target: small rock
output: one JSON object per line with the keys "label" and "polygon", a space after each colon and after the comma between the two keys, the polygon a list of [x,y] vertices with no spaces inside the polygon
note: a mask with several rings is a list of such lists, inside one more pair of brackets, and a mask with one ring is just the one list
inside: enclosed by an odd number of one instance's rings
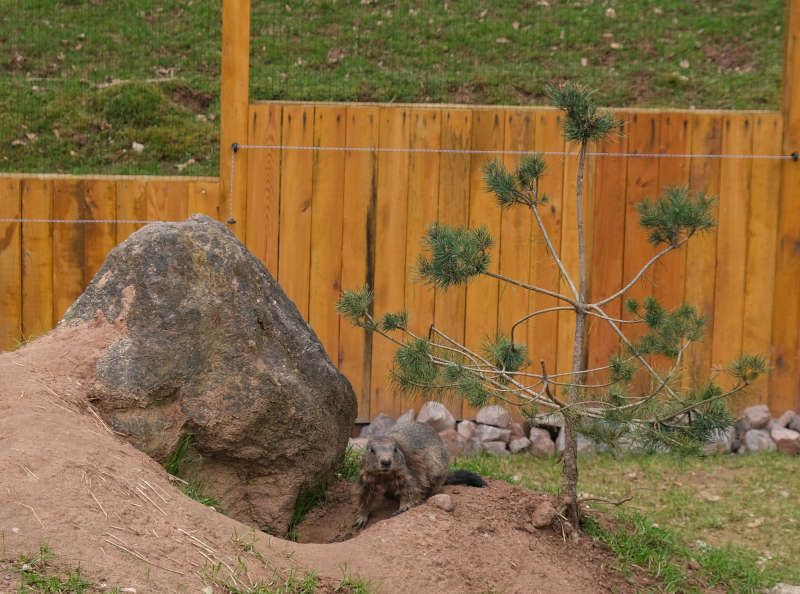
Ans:
{"label": "small rock", "polygon": [[144,149],[145,148],[143,144],[133,141],[131,146],[132,150],[138,153],[141,153]]}
{"label": "small rock", "polygon": [[502,428],[507,428],[511,422],[511,415],[506,409],[498,405],[491,405],[483,407],[479,410],[476,416],[477,423]]}
{"label": "small rock", "polygon": [[786,410],[776,421],[779,426],[784,428],[788,427],[791,422],[794,418],[796,413],[791,410]]}
{"label": "small rock", "polygon": [[447,449],[451,459],[461,454],[467,441],[467,440],[454,429],[448,429],[439,433],[439,434]]}
{"label": "small rock", "polygon": [[426,423],[433,427],[438,432],[455,428],[456,422],[454,417],[446,407],[442,403],[434,401],[428,401],[422,405],[417,416],[417,422]]}
{"label": "small rock", "polygon": [[555,444],[547,430],[535,427],[530,430],[531,451],[535,455],[541,457],[552,457],[555,453]]}
{"label": "small rock", "polygon": [[543,413],[535,415],[534,419],[534,424],[540,427],[545,426],[556,427],[560,428],[564,426],[563,416],[556,413]]}
{"label": "small rock", "polygon": [[476,456],[483,452],[483,448],[481,443],[479,439],[473,437],[473,438],[466,440],[464,446],[462,450],[462,456]]}
{"label": "small rock", "polygon": [[[577,440],[577,450],[579,454],[594,454],[596,451],[596,447],[593,441],[587,438],[580,433],[578,433]],[[562,428],[557,438],[555,445],[556,450],[561,453],[565,450],[565,430]]]}
{"label": "small rock", "polygon": [[800,414],[795,414],[793,418],[786,427],[789,428],[789,429],[800,432]]}
{"label": "small rock", "polygon": [[742,447],[745,452],[752,452],[773,451],[776,449],[776,445],[767,431],[756,429],[751,429],[744,434],[743,445]]}
{"label": "small rock", "polygon": [[414,409],[410,409],[405,412],[397,419],[396,424],[406,423],[415,421],[415,414]]}
{"label": "small rock", "polygon": [[481,442],[494,441],[502,441],[506,443],[510,442],[511,431],[507,429],[502,429],[491,425],[479,424],[476,427],[475,436],[479,438]]}
{"label": "small rock", "polygon": [[688,565],[689,569],[696,571],[702,568],[701,567],[700,563],[695,559],[693,558],[689,560]]}
{"label": "small rock", "polygon": [[778,451],[790,455],[796,455],[800,450],[800,432],[789,429],[778,427],[772,429],[770,434],[776,445]]}
{"label": "small rock", "polygon": [[364,451],[366,448],[368,442],[368,438],[358,437],[360,438],[350,438],[348,441],[348,446],[354,450],[359,451]]}
{"label": "small rock", "polygon": [[429,501],[437,507],[447,512],[452,512],[455,506],[450,495],[443,493],[439,493],[429,498]]}
{"label": "small rock", "polygon": [[743,412],[742,417],[745,419],[750,429],[761,429],[766,427],[772,417],[767,405],[757,405],[746,408]]}
{"label": "small rock", "polygon": [[531,522],[535,528],[544,528],[552,525],[553,520],[558,514],[558,512],[550,501],[544,501],[537,506],[532,515]]}
{"label": "small rock", "polygon": [[385,434],[396,422],[388,415],[384,413],[380,413],[374,418],[370,424],[363,427],[359,436],[363,438],[375,437],[374,436]]}
{"label": "small rock", "polygon": [[530,447],[531,441],[524,437],[520,437],[522,438],[513,439],[509,442],[508,447],[509,451],[513,454],[515,454]]}
{"label": "small rock", "polygon": [[511,440],[516,439],[523,438],[527,437],[525,429],[521,423],[517,422],[512,422],[509,426],[511,433]]}
{"label": "small rock", "polygon": [[502,441],[487,441],[482,443],[484,451],[488,454],[505,458],[509,456],[510,454],[506,446],[506,442]]}
{"label": "small rock", "polygon": [[796,585],[792,585],[784,583],[776,583],[774,587],[770,591],[769,589],[769,594],[800,594],[800,586]]}
{"label": "small rock", "polygon": [[203,588],[202,593],[203,594],[213,594],[213,589],[211,586],[207,586]]}
{"label": "small rock", "polygon": [[468,420],[464,420],[457,423],[457,432],[463,436],[467,440],[471,439],[475,436],[476,426],[474,422]]}

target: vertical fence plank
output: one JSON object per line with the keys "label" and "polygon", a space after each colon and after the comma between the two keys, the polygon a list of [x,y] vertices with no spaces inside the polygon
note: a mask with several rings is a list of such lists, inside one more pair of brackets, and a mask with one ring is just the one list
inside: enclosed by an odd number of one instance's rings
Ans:
{"label": "vertical fence plank", "polygon": [[132,233],[143,226],[142,224],[124,222],[126,221],[147,220],[147,203],[145,189],[147,183],[140,179],[119,179],[116,183],[116,193],[117,197],[116,208],[116,243],[118,244],[125,240]]}
{"label": "vertical fence plank", "polygon": [[[503,209],[501,213],[501,236],[494,251],[499,261],[499,272],[504,276],[526,283],[530,282],[532,238],[532,214],[529,208],[522,206],[516,206],[511,209]],[[536,112],[530,110],[514,110],[505,112],[505,129],[503,148],[508,151],[529,151],[533,150]],[[529,290],[506,283],[501,283],[498,296],[498,330],[509,336],[514,323],[529,313],[528,304]],[[523,156],[506,154],[502,160],[508,171],[515,171],[522,160]],[[522,324],[515,331],[514,342],[527,344],[527,327]],[[538,373],[538,360],[534,368]]]}
{"label": "vertical fence plank", "polygon": [[[747,254],[744,299],[744,313],[742,351],[746,353],[761,354],[769,360],[772,335],[773,295],[780,187],[780,161],[769,159],[754,159],[752,163],[752,174],[749,196],[749,209],[747,221]],[[777,155],[781,149],[782,121],[777,115],[761,114],[754,116],[753,145],[753,155]],[[769,376],[758,379],[746,395],[742,396],[742,406],[767,402]],[[774,409],[775,414],[782,414],[780,410]]]}
{"label": "vertical fence plank", "polygon": [[[627,182],[627,158],[623,156],[598,157],[596,172],[596,181],[594,202],[595,222],[593,238],[592,279],[591,295],[593,301],[599,301],[613,294],[622,288],[626,206],[624,189]],[[619,350],[620,338],[606,322],[590,318],[588,336],[588,368],[597,368],[607,365],[610,357]],[[627,133],[621,136],[609,136],[597,146],[598,152],[611,153],[626,153],[628,148]],[[621,318],[622,299],[618,298],[602,307],[611,318]],[[606,372],[589,375],[592,380],[602,384],[608,376]],[[617,111],[614,116],[627,124],[631,114]]]}
{"label": "vertical fence plank", "polygon": [[[544,226],[556,252],[560,253],[561,245],[562,210],[563,206],[564,157],[557,155],[545,155],[546,171],[540,183],[540,194],[547,195],[548,201],[538,207]],[[543,360],[549,375],[555,374],[558,348],[558,313],[548,313],[536,317],[527,323],[529,352],[536,372],[540,371]],[[532,221],[531,268],[530,277],[534,285],[553,291],[559,291],[560,275],[558,268],[549,251],[537,222]],[[543,108],[534,110],[535,118],[535,150],[542,152],[564,152],[565,144],[561,131],[562,118],[559,110]],[[565,304],[539,293],[530,292],[528,309],[531,312]]]}
{"label": "vertical fence plank", "polygon": [[[653,294],[666,309],[673,309],[679,306],[683,299],[685,272],[685,254],[683,249],[669,253],[654,264],[654,283]],[[661,116],[660,139],[659,153],[685,155],[689,153],[691,145],[691,135],[690,116],[684,113],[669,112]],[[666,186],[675,187],[689,186],[690,160],[684,157],[668,157],[659,160],[659,176],[655,194],[660,195]]]}
{"label": "vertical fence plank", "polygon": [[[261,260],[272,274],[277,278],[278,266],[279,201],[280,165],[280,149],[247,149],[244,155],[247,160],[246,220],[239,223],[246,226],[246,244],[249,250]],[[274,146],[280,144],[282,114],[280,105],[271,104],[265,105],[250,106],[248,145]]]}
{"label": "vertical fence plank", "polygon": [[93,220],[109,221],[101,223],[90,223],[85,226],[84,255],[86,268],[83,277],[83,287],[85,288],[92,279],[115,244],[116,238],[116,224],[114,220],[116,216],[116,185],[113,180],[103,179],[96,179],[87,181],[83,198],[85,205],[83,209],[86,217]]}
{"label": "vertical fence plank", "polygon": [[[625,236],[625,252],[623,266],[623,283],[629,282],[655,253],[655,248],[647,241],[647,232],[639,225],[639,218],[634,206],[646,197],[656,198],[660,192],[658,186],[658,159],[650,157],[635,157],[629,157],[626,191]],[[660,114],[639,112],[633,114],[629,127],[628,149],[630,153],[647,154],[658,152],[660,131]],[[623,297],[623,304],[626,299],[635,299],[641,304],[644,298],[652,294],[653,284],[653,268],[651,267]],[[638,325],[632,325],[624,330],[630,340],[636,340],[645,330]],[[650,378],[642,373],[635,384],[635,389],[643,391],[648,389]],[[623,318],[629,319],[633,316],[623,310]]]}
{"label": "vertical fence plank", "polygon": [[[710,371],[714,327],[716,254],[717,250],[717,231],[713,230],[692,238],[686,245],[684,300],[707,319],[703,341],[692,345],[687,351],[685,358],[688,369],[688,382],[693,385],[697,385],[706,380]],[[717,114],[699,114],[692,117],[691,153],[695,155],[718,154],[722,151],[722,117]],[[715,195],[719,192],[721,159],[695,157],[690,164],[690,191],[694,193],[700,191]],[[716,220],[719,207],[718,200],[713,213]]]}
{"label": "vertical fence plank", "polygon": [[[776,257],[776,273],[774,289],[772,371],[770,377],[770,404],[777,415],[786,409],[800,410],[800,210],[797,206],[797,189],[800,185],[800,161],[785,161],[781,168],[781,193],[778,220],[778,247]],[[790,0],[786,5],[782,106],[783,125],[782,154],[792,154],[800,151],[800,1]]]}
{"label": "vertical fence plank", "polygon": [[[409,329],[419,336],[427,336],[429,325],[434,321],[434,308],[435,292],[432,286],[415,279],[414,268],[422,251],[421,241],[427,229],[437,218],[439,182],[440,154],[415,152],[409,155],[406,258],[405,277],[405,302],[409,317]],[[439,110],[422,108],[412,111],[410,124],[410,147],[417,149],[439,149],[441,140],[441,114]],[[405,397],[402,401],[402,409],[412,408],[416,403]]]}
{"label": "vertical fence plank", "polygon": [[[374,309],[377,315],[400,311],[404,308],[406,240],[409,153],[402,152],[381,152],[378,157],[378,179],[376,213],[375,280],[375,292]],[[389,374],[395,347],[388,340],[373,340],[371,380],[371,412],[386,412],[394,417],[398,414],[401,403],[394,393]],[[404,108],[385,107],[380,109],[380,147],[385,148],[408,148],[410,123],[408,111]]]}
{"label": "vertical fence plank", "polygon": [[[340,150],[330,151],[315,151],[312,188],[311,260],[310,267],[309,324],[313,327],[331,359],[337,361],[339,349],[339,318],[334,306],[341,290],[342,244],[342,217],[345,151]],[[315,113],[314,136],[314,146],[327,147],[344,147],[346,140],[346,114],[344,106],[317,107]]]}
{"label": "vertical fence plank", "polygon": [[[365,285],[374,286],[375,214],[377,179],[377,153],[370,151],[348,151],[345,155],[344,180],[341,283],[344,290],[360,289]],[[338,363],[339,370],[350,380],[358,400],[358,420],[370,419],[370,375],[373,339],[382,340],[361,328],[355,327],[347,320],[341,318]],[[347,146],[357,148],[374,148],[378,146],[379,114],[377,107],[348,106],[347,111]]]}
{"label": "vertical fence plank", "polygon": [[[746,260],[748,196],[752,161],[745,159],[723,159],[721,165],[719,222],[717,250],[714,325],[714,333],[712,345],[712,367],[722,370],[741,354],[742,340],[742,325],[744,318],[745,267]],[[725,116],[722,149],[723,154],[750,154],[752,149],[753,131],[752,116],[741,114]],[[724,387],[728,387],[733,383],[727,375],[721,373],[718,381]]]}
{"label": "vertical fence plank", "polygon": [[[31,222],[22,224],[22,331],[24,340],[41,335],[53,327],[53,248],[52,223]],[[23,179],[21,188],[22,200],[22,218],[27,219],[52,219],[53,210],[53,181],[48,179]]]}
{"label": "vertical fence plank", "polygon": [[[311,174],[314,155],[312,151],[284,149],[282,153],[281,200],[278,278],[281,285],[288,296],[293,301],[304,318],[308,319],[310,248],[312,183]],[[283,113],[283,141],[286,146],[311,146],[313,142],[314,106],[302,105],[285,106]]]}
{"label": "vertical fence plank", "polygon": [[213,181],[193,181],[189,183],[188,194],[188,214],[204,214],[216,220],[220,220],[221,216],[220,211],[220,193],[221,187],[219,181],[215,180]]}
{"label": "vertical fence plank", "polygon": [[[84,289],[84,273],[86,265],[85,254],[85,224],[61,222],[53,224],[53,322],[57,323],[69,307]],[[55,180],[52,211],[54,219],[72,220],[85,218],[86,212],[84,198],[89,181],[71,178]]]}
{"label": "vertical fence plank", "polygon": [[[6,222],[0,224],[0,296],[0,351],[13,348],[22,337],[22,270],[21,223]],[[18,219],[22,216],[21,195],[21,184],[19,179],[3,176],[0,180],[0,218]]]}
{"label": "vertical fence plank", "polygon": [[[467,346],[476,352],[481,352],[481,344],[494,338],[497,330],[499,280],[481,275],[467,285],[466,306],[465,342]],[[501,156],[500,154],[472,154],[471,163],[470,182],[469,227],[474,229],[485,225],[496,242],[491,254],[488,270],[498,274],[502,239],[501,224],[501,212],[494,195],[486,190],[482,172],[487,161]],[[505,119],[503,111],[490,109],[475,109],[473,115],[472,150],[503,150],[505,131]],[[472,418],[477,413],[476,409],[463,402],[461,417]]]}
{"label": "vertical fence plank", "polygon": [[[453,153],[442,153],[440,161],[438,219],[440,223],[455,226],[467,226],[469,219],[470,175],[471,158],[469,154]],[[456,286],[444,291],[438,288],[435,292],[435,324],[437,328],[455,340],[463,343],[465,336],[466,309],[466,287]],[[471,149],[472,123],[472,111],[463,109],[447,109],[442,111],[441,120],[441,149],[467,150]],[[448,403],[455,415],[460,414],[461,402]]]}

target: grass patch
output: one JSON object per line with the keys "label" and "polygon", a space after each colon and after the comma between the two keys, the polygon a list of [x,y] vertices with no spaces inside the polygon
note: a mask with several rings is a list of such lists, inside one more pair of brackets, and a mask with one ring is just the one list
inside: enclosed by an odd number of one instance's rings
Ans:
{"label": "grass patch", "polygon": [[[477,0],[443,3],[353,1],[332,3],[326,0],[253,2],[251,20],[251,99],[517,104],[545,103],[544,85],[567,79],[578,80],[598,90],[596,98],[601,105],[697,108],[777,109],[780,95],[785,0],[739,0],[724,2],[631,0],[624,3],[550,1],[533,5],[523,0],[489,3]],[[221,1],[212,0],[119,0],[115,2],[33,0],[11,3],[0,15],[0,37],[6,50],[0,60],[4,83],[0,88],[0,144],[8,148],[0,154],[0,171],[71,173],[115,173],[217,175],[219,170],[219,101],[221,38]],[[134,141],[145,146],[141,153],[131,149]],[[197,162],[179,169],[192,158]]]}
{"label": "grass patch", "polygon": [[213,507],[216,511],[220,511],[220,501],[214,497],[204,493],[204,485],[197,475],[197,466],[201,460],[201,456],[192,450],[193,438],[192,434],[183,434],[164,464],[165,470],[170,474],[182,480],[180,488],[185,495],[207,506]]}
{"label": "grass patch", "polygon": [[18,592],[73,593],[80,594],[92,588],[93,584],[82,577],[80,564],[73,570],[67,570],[65,575],[56,569],[53,565],[57,557],[46,544],[41,544],[38,553],[31,553],[21,554],[12,565],[13,571],[19,575],[19,583]]}
{"label": "grass patch", "polygon": [[[653,567],[662,567],[664,583],[683,583],[685,587],[695,587],[685,575],[685,566],[691,556],[699,563],[705,586],[719,584],[742,592],[779,582],[800,583],[800,566],[795,562],[800,556],[800,542],[796,537],[800,514],[794,495],[800,491],[800,477],[796,471],[796,459],[773,452],[764,454],[740,456],[683,457],[661,454],[614,457],[607,454],[580,457],[579,496],[618,500],[632,496],[619,512],[621,524],[632,528],[632,533],[606,536],[620,539],[620,555],[628,547],[643,554],[659,555],[659,551],[669,550],[670,561],[653,557]],[[457,459],[453,465],[539,491],[556,493],[560,491],[561,467],[553,460],[522,454],[503,459],[487,456]],[[638,564],[648,565],[651,561],[639,559]]]}

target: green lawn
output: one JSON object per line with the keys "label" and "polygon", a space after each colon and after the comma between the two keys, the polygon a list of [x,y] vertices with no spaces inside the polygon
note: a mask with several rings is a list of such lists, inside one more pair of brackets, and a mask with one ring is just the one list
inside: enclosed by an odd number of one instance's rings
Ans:
{"label": "green lawn", "polygon": [[[781,0],[729,0],[714,2],[679,0],[540,0],[493,2],[466,0],[437,2],[360,0],[252,1],[251,33],[251,97],[259,99],[525,104],[544,103],[544,85],[571,78],[596,88],[599,103],[610,106],[635,106],[776,109],[779,101],[785,5]],[[217,175],[222,0],[0,0],[0,73],[0,171]],[[144,146],[140,153],[132,149],[134,142]]]}
{"label": "green lawn", "polygon": [[[622,558],[621,567],[634,563],[646,566],[665,583],[672,581],[687,588],[692,582],[684,568],[689,558],[698,560],[707,586],[719,582],[728,586],[730,591],[755,591],[779,581],[800,585],[800,541],[797,537],[800,519],[798,458],[773,452],[758,455],[695,457],[681,457],[670,455],[640,455],[615,458],[606,454],[580,457],[579,497],[617,501],[632,498],[618,508],[607,505],[594,505],[624,519],[619,526],[628,526],[627,530],[602,536]],[[560,489],[561,465],[552,460],[543,460],[530,455],[518,455],[505,459],[486,456],[456,460],[457,466],[537,490],[556,493]]]}

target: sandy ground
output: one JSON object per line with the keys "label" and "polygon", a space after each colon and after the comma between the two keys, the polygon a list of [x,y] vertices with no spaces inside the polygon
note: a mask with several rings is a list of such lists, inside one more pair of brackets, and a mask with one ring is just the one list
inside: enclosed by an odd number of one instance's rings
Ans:
{"label": "sandy ground", "polygon": [[541,593],[627,592],[636,589],[611,569],[612,556],[586,536],[573,543],[550,530],[534,530],[529,523],[531,510],[545,496],[494,480],[485,489],[446,487],[456,507],[449,513],[428,502],[396,517],[389,517],[391,502],[374,515],[366,529],[354,536],[350,527],[354,513],[351,484],[332,485],[326,506],[313,511],[299,530],[299,542],[290,542],[259,532],[184,496],[161,466],[106,427],[85,396],[97,356],[126,330],[101,318],[86,327],[60,328],[14,352],[0,354],[0,590],[16,593],[20,579],[11,566],[21,553],[36,552],[43,543],[59,556],[52,569],[81,567],[83,576],[99,586],[133,588],[138,592],[200,592],[209,585],[214,593],[227,591],[224,583],[242,589],[258,583],[281,585],[291,570],[296,577],[313,570],[319,577],[319,592],[332,591],[346,571],[385,593],[470,592]]}

